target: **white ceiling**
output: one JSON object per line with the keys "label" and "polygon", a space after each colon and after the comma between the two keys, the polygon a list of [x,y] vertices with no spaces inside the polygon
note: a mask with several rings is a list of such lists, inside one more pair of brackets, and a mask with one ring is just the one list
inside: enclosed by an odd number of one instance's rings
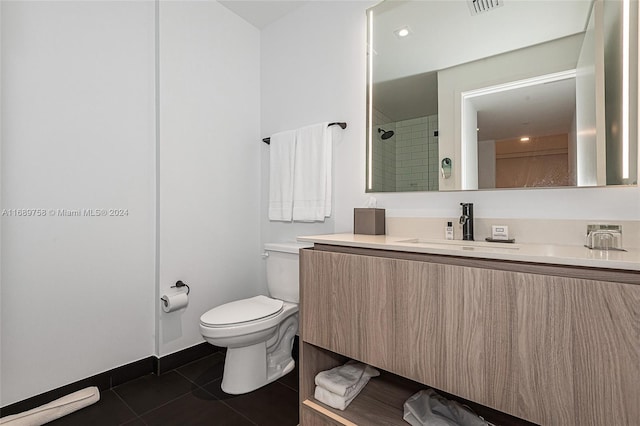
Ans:
{"label": "white ceiling", "polygon": [[267,0],[259,1],[228,0],[218,2],[239,16],[259,29],[261,29],[274,22],[305,4],[308,0],[274,1]]}

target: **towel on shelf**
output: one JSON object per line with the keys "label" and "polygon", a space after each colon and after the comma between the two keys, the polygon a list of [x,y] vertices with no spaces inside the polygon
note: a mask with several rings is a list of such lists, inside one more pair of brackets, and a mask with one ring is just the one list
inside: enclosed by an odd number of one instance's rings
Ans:
{"label": "towel on shelf", "polygon": [[315,386],[314,398],[319,401],[333,408],[341,410],[345,410],[347,407],[359,393],[362,389],[366,383],[364,381],[358,389],[358,392],[354,394],[349,398],[331,393],[331,392],[319,386]]}
{"label": "towel on shelf", "polygon": [[290,222],[292,220],[293,204],[294,172],[294,165],[296,149],[296,131],[292,130],[277,133],[271,136],[270,145],[270,170],[269,201],[268,216],[270,220]]}
{"label": "towel on shelf", "polygon": [[296,131],[296,139],[293,196],[293,208],[292,217],[294,221],[322,221],[331,214],[332,166],[332,131],[328,126],[328,122],[324,122],[301,128]]}
{"label": "towel on shelf", "polygon": [[379,372],[374,368],[368,365],[352,360],[345,364],[326,371],[322,371],[315,376],[315,384],[337,395],[345,397],[351,396],[363,378],[367,380],[372,377],[378,376]]}
{"label": "towel on shelf", "polygon": [[330,370],[318,373],[315,379],[316,385],[314,395],[315,399],[329,406],[337,409],[344,410],[362,390],[369,381],[371,377],[375,377],[380,374],[375,368],[355,361],[349,361],[348,363]]}

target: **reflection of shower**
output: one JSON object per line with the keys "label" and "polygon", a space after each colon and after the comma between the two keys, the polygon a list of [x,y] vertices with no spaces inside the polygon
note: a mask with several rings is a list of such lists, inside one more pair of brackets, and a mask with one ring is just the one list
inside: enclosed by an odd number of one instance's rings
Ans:
{"label": "reflection of shower", "polygon": [[381,138],[383,140],[389,139],[390,138],[394,136],[394,131],[385,131],[384,129],[380,128],[378,128],[378,133],[382,133]]}

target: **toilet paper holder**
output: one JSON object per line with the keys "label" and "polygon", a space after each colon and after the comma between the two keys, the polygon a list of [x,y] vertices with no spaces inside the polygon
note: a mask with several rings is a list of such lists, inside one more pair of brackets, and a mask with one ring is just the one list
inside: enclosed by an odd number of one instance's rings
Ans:
{"label": "toilet paper holder", "polygon": [[190,287],[182,281],[180,280],[178,280],[175,285],[170,287],[171,288],[177,288],[186,287],[187,289],[187,296],[190,292]]}
{"label": "toilet paper holder", "polygon": [[[186,287],[187,289],[186,294],[189,295],[190,291],[190,287],[182,281],[180,280],[178,280],[175,285],[174,285],[169,288],[179,288]],[[167,307],[168,305],[168,301],[165,297],[167,296],[164,296],[160,298],[164,306]]]}

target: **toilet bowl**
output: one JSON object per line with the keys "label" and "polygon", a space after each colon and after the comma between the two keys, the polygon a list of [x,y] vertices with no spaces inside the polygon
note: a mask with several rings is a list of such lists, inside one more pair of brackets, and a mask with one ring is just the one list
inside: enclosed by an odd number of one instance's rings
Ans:
{"label": "toilet bowl", "polygon": [[298,306],[299,296],[298,267],[298,253],[300,248],[309,246],[296,243],[265,244],[265,258],[267,262],[267,283],[271,297],[261,295],[224,304],[216,307],[203,314],[200,319],[200,332],[206,341],[216,346],[227,348],[222,384],[222,391],[231,394],[241,394],[250,392],[276,380],[293,370],[295,363],[292,357],[293,340],[298,330]]}
{"label": "toilet bowl", "polygon": [[[249,392],[278,379],[293,370],[295,363],[291,355],[293,340],[298,329],[298,305],[269,298],[265,296],[256,297],[229,303],[209,311],[201,317],[200,331],[206,341],[216,346],[227,348],[222,384],[222,391],[231,394],[240,394]],[[247,316],[236,321],[227,320],[215,309],[231,307],[227,305],[232,305]],[[280,302],[280,307],[270,314],[254,319],[253,309],[265,309],[264,305],[276,305],[271,302]]]}

